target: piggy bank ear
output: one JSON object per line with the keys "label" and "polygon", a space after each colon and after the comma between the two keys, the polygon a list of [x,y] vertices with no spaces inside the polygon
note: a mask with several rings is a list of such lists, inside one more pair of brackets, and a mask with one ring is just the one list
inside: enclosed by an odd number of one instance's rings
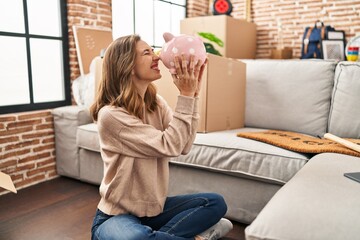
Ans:
{"label": "piggy bank ear", "polygon": [[163,34],[163,37],[165,41],[166,42],[167,42],[174,38],[174,35],[170,34],[172,33],[166,32]]}

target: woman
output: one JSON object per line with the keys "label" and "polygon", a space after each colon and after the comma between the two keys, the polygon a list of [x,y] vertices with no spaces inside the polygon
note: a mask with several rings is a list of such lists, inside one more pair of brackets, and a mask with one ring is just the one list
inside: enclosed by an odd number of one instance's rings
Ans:
{"label": "woman", "polygon": [[174,83],[180,91],[176,108],[174,114],[162,98],[156,94],[156,90],[152,82],[162,77],[158,67],[159,57],[155,55],[150,46],[137,35],[131,35],[117,39],[108,47],[103,60],[103,73],[97,98],[91,109],[92,116],[97,123],[100,137],[101,155],[104,162],[104,175],[100,188],[101,197],[92,228],[92,240],[102,239],[107,240],[113,239],[128,240],[157,239],[217,239],[227,233],[232,227],[231,222],[222,218],[226,212],[227,208],[225,201],[220,195],[211,193],[167,197],[169,170],[168,162],[170,157],[188,153],[195,137],[199,116],[197,108],[201,77],[204,67],[192,57],[188,66],[184,56],[175,58],[176,73],[173,77]]}

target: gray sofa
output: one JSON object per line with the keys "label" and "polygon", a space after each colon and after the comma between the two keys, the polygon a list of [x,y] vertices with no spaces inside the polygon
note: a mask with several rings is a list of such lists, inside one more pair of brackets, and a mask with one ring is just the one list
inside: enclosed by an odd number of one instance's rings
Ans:
{"label": "gray sofa", "polygon": [[[264,143],[235,136],[238,132],[259,131],[266,129],[274,129],[292,131],[315,136],[323,136],[326,131],[341,137],[360,138],[360,63],[317,60],[243,60],[247,66],[245,128],[198,134],[189,155],[173,158],[170,164],[170,195],[187,193],[208,191],[222,193],[228,204],[227,218],[250,224],[278,190],[298,173],[314,155],[295,152]],[[101,181],[103,168],[99,148],[99,144],[96,126],[91,120],[87,109],[79,106],[67,106],[53,110],[55,129],[57,170],[58,174],[97,184]]]}

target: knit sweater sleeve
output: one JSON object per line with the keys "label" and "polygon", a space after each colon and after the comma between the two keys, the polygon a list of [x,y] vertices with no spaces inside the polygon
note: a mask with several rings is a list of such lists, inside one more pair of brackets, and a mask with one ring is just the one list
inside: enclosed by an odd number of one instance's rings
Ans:
{"label": "knit sweater sleeve", "polygon": [[200,119],[199,108],[198,103],[199,105],[199,97],[196,97],[195,99],[193,115],[192,115],[191,134],[189,140],[184,148],[182,152],[183,155],[188,154],[190,151],[196,136],[199,119]]}
{"label": "knit sweater sleeve", "polygon": [[[189,140],[186,144],[181,154],[185,155],[189,153],[193,144],[194,140],[196,136],[198,123],[200,118],[199,109],[199,97],[196,97],[195,99],[193,111],[191,126],[191,134]],[[171,108],[168,105],[164,99],[160,96],[160,101],[162,101],[164,106],[164,111],[163,118],[165,127],[169,127],[168,126],[173,117],[173,112]]]}
{"label": "knit sweater sleeve", "polygon": [[102,108],[99,113],[98,120],[98,125],[101,147],[105,150],[119,153],[128,156],[140,158],[150,158],[173,157],[181,154],[192,135],[192,126],[195,99],[189,97],[179,96],[173,117],[169,123],[168,127],[163,131],[157,129],[151,125],[143,123],[140,119],[130,114],[122,108],[119,108],[107,106]]}

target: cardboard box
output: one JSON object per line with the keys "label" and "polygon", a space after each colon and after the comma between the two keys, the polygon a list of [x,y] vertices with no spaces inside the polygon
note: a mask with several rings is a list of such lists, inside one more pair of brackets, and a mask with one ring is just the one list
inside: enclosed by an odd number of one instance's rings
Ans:
{"label": "cardboard box", "polygon": [[10,176],[10,175],[0,172],[0,187],[1,187],[7,190],[11,191],[15,193],[17,193],[17,191]]}
{"label": "cardboard box", "polygon": [[[205,16],[190,18],[188,18],[181,20],[180,31],[183,34],[188,34],[198,36],[198,32],[208,32],[214,34],[225,43],[223,48],[215,44],[212,45],[225,57],[239,59],[254,59],[256,55],[256,24],[248,22],[245,20],[238,19],[225,15],[216,15],[214,16]],[[208,42],[205,38],[203,42]]]}
{"label": "cardboard box", "polygon": [[272,49],[271,52],[271,58],[274,59],[291,59],[292,57],[292,49],[290,48],[284,47],[286,48],[280,49]]}
{"label": "cardboard box", "polygon": [[[197,132],[209,132],[240,128],[244,127],[245,99],[246,73],[246,64],[240,61],[218,56],[212,54],[208,54],[208,63],[204,70],[200,95],[200,120]],[[167,101],[170,107],[175,108],[179,91],[173,83],[173,80],[169,71],[160,60],[159,65],[162,74],[162,78],[154,82],[160,95]]]}

